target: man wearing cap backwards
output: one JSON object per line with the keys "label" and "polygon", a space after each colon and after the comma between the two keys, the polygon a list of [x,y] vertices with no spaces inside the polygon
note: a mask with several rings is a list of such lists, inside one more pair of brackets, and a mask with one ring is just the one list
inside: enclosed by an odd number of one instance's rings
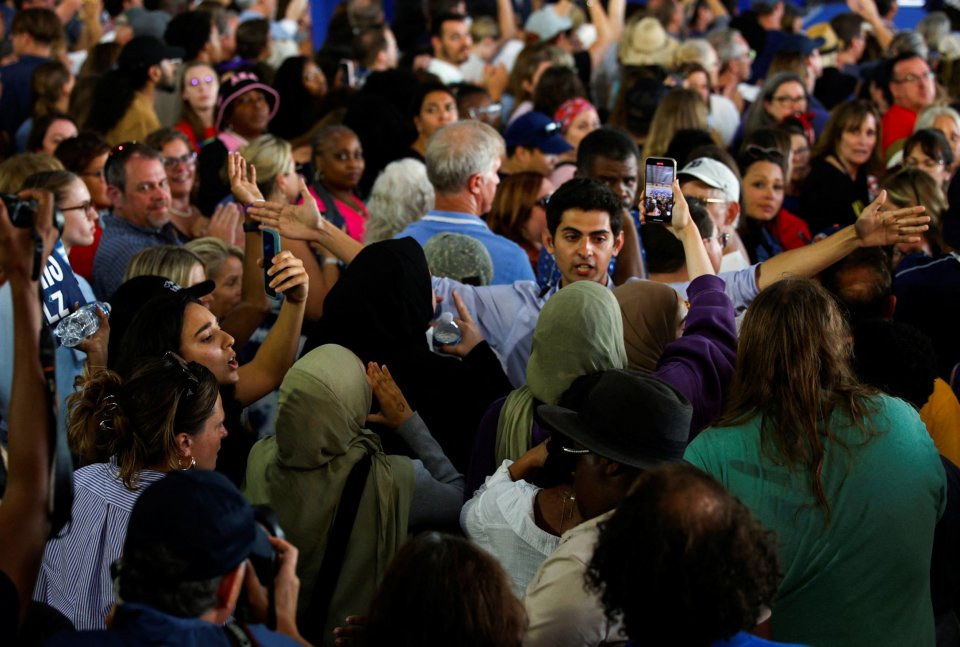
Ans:
{"label": "man wearing cap backwards", "polygon": [[[299,582],[295,573],[298,550],[284,539],[268,536],[255,520],[253,509],[227,477],[209,470],[174,471],[145,489],[132,509],[121,559],[115,562],[112,570],[120,604],[114,610],[109,630],[58,634],[47,645],[223,645],[259,644],[264,646],[309,645],[298,633],[295,621]],[[276,559],[274,584],[277,631],[271,631],[259,624],[244,625],[232,619],[238,600],[245,587],[252,614],[262,620],[267,618],[267,597],[248,558]]]}
{"label": "man wearing cap backwards", "polygon": [[113,151],[105,167],[105,178],[108,185],[107,192],[112,204],[112,213],[102,216],[103,232],[94,260],[92,286],[97,297],[103,300],[109,299],[122,282],[126,267],[131,258],[139,252],[155,245],[180,244],[173,226],[169,221],[169,211],[171,196],[161,153],[142,144],[128,143]]}
{"label": "man wearing cap backwards", "polygon": [[554,647],[596,645],[627,640],[622,625],[607,618],[598,594],[585,589],[584,577],[598,538],[598,525],[610,517],[643,471],[661,463],[681,462],[689,431],[693,407],[679,391],[653,376],[615,369],[577,379],[561,399],[560,406],[542,405],[536,410],[539,423],[564,437],[563,451],[579,456],[573,474],[576,505],[585,521],[562,535],[558,548],[545,560],[528,586],[524,600],[529,622],[523,643],[525,647],[549,646]]}
{"label": "man wearing cap backwards", "polygon": [[124,46],[118,60],[118,70],[126,72],[131,79],[141,84],[136,90],[132,101],[117,123],[106,132],[105,139],[113,146],[129,141],[142,141],[152,132],[160,128],[161,124],[154,109],[154,103],[157,87],[172,88],[175,68],[173,60],[183,58],[184,49],[166,46],[162,41],[150,36],[141,36],[133,39]]}
{"label": "man wearing cap backwards", "polygon": [[529,112],[514,120],[508,127],[504,136],[506,144],[507,158],[500,171],[501,176],[526,171],[536,172],[549,177],[556,167],[558,156],[569,151],[573,148],[561,134],[560,125],[541,112]]}
{"label": "man wearing cap backwards", "polygon": [[717,234],[726,234],[730,237],[725,248],[721,270],[726,271],[742,269],[750,266],[748,254],[736,230],[740,212],[740,183],[732,170],[720,161],[709,158],[698,158],[691,161],[678,172],[681,190],[686,198],[704,201],[708,213],[713,221]]}
{"label": "man wearing cap backwards", "polygon": [[493,262],[493,284],[511,284],[515,281],[533,281],[533,272],[526,254],[515,242],[492,232],[481,217],[490,210],[499,180],[498,172],[504,148],[502,138],[492,127],[475,120],[466,120],[447,125],[438,130],[429,140],[426,151],[427,174],[436,194],[434,206],[423,218],[410,224],[394,238],[410,236],[423,246],[436,234],[445,232],[460,233],[476,238],[485,246]]}

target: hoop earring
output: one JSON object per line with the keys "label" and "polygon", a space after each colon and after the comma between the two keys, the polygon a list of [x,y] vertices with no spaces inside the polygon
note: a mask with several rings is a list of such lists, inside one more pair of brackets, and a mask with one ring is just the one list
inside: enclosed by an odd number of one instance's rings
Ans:
{"label": "hoop earring", "polygon": [[190,463],[185,467],[182,466],[182,457],[178,457],[178,467],[180,471],[187,471],[193,469],[196,465],[196,460],[192,455],[190,458]]}

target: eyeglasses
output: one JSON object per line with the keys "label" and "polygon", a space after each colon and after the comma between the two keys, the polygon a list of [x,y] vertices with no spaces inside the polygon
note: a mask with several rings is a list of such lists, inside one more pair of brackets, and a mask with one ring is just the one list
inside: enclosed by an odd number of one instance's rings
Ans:
{"label": "eyeglasses", "polygon": [[546,210],[552,196],[552,194],[546,194],[540,198],[535,202],[535,206],[538,206],[543,209]]}
{"label": "eyeglasses", "polygon": [[68,207],[61,207],[60,210],[61,212],[65,212],[73,210],[81,210],[85,212],[96,208],[93,202],[89,200],[79,205]]}
{"label": "eyeglasses", "polygon": [[915,74],[908,74],[898,79],[892,79],[891,82],[898,84],[910,83],[925,82],[932,80],[935,76],[933,71],[928,71],[919,75]]}
{"label": "eyeglasses", "polygon": [[171,351],[167,351],[162,358],[165,363],[169,363],[168,368],[176,367],[180,369],[182,376],[186,381],[187,386],[186,393],[187,398],[195,395],[199,387],[199,380],[195,374],[191,371],[186,361],[181,356]]}
{"label": "eyeglasses", "polygon": [[927,158],[920,160],[914,157],[910,157],[905,160],[905,164],[909,167],[914,168],[922,168],[929,171],[932,171],[945,165],[945,161],[931,158]]}
{"label": "eyeglasses", "polygon": [[106,169],[102,168],[97,171],[85,172],[78,174],[82,177],[87,177],[99,179],[104,179],[105,175],[105,170]]}
{"label": "eyeglasses", "polygon": [[470,108],[467,112],[468,116],[472,119],[481,119],[485,117],[493,119],[500,115],[502,112],[502,105],[499,103],[491,103],[491,104],[484,106]]}
{"label": "eyeglasses", "polygon": [[177,157],[163,157],[163,165],[168,168],[173,168],[180,164],[192,164],[196,161],[197,155],[194,151]]}
{"label": "eyeglasses", "polygon": [[721,233],[710,237],[704,238],[703,237],[703,241],[706,242],[713,240],[718,240],[721,247],[721,249],[725,249],[732,235],[733,234],[727,233]]}
{"label": "eyeglasses", "polygon": [[806,102],[806,97],[802,95],[798,96],[779,95],[772,97],[771,101],[781,106],[792,105],[797,105]]}
{"label": "eyeglasses", "polygon": [[713,204],[724,204],[728,203],[728,200],[721,198],[709,197],[705,197],[685,196],[688,203],[693,203],[702,205]]}
{"label": "eyeglasses", "polygon": [[189,80],[189,85],[193,87],[197,87],[201,85],[201,82],[207,85],[212,85],[216,79],[211,75],[206,75],[199,78],[193,78]]}

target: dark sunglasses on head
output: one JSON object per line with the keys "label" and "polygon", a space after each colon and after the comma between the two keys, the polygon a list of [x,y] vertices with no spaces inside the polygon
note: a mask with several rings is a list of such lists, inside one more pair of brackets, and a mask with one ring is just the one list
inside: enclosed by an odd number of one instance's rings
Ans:
{"label": "dark sunglasses on head", "polygon": [[784,160],[784,153],[779,149],[754,145],[748,145],[744,151],[744,155],[754,160],[766,160],[774,162],[778,164],[782,164]]}

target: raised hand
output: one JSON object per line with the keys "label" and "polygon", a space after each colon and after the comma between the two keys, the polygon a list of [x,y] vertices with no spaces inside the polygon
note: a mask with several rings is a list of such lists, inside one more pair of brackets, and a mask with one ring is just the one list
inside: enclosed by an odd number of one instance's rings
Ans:
{"label": "raised hand", "polygon": [[228,202],[217,206],[203,235],[218,238],[228,244],[242,248],[244,244],[243,229],[243,214],[237,204]]}
{"label": "raised hand", "polygon": [[248,215],[263,226],[276,230],[284,237],[297,240],[318,241],[317,232],[323,229],[327,224],[322,217],[319,209],[304,180],[299,178],[302,203],[298,205],[293,205],[276,202],[262,202],[248,210]]}
{"label": "raised hand", "polygon": [[931,218],[924,214],[924,207],[919,206],[888,210],[881,210],[888,196],[884,189],[875,200],[865,208],[855,224],[857,236],[862,246],[884,246],[899,243],[911,243],[920,241],[922,232],[926,231]]}
{"label": "raised hand", "polygon": [[228,155],[228,173],[230,181],[231,193],[240,205],[247,205],[257,201],[262,201],[264,198],[256,184],[256,168],[252,165],[248,166],[246,161],[237,151]]}
{"label": "raised hand", "polygon": [[367,415],[367,421],[373,423],[382,424],[392,429],[396,429],[413,416],[413,411],[386,366],[381,367],[374,362],[369,362],[367,367],[366,378],[380,406],[380,412]]}

